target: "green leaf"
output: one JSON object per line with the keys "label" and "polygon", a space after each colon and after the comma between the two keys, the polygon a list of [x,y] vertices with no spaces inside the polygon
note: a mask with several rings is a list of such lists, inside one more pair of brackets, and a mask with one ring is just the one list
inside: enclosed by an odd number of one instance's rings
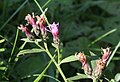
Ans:
{"label": "green leaf", "polygon": [[56,46],[53,42],[52,45],[52,46],[56,48],[57,50],[57,44]]}
{"label": "green leaf", "polygon": [[65,63],[76,61],[79,59],[75,58],[75,56],[73,55],[68,57],[67,57],[63,59],[60,63],[60,64]]}
{"label": "green leaf", "polygon": [[94,55],[94,53],[90,51],[91,58],[90,62],[92,69],[95,69],[96,67],[96,60],[98,60],[98,55],[97,57],[95,53]]}
{"label": "green leaf", "polygon": [[[20,40],[27,42],[34,43],[36,41],[32,41],[27,38],[23,38]],[[41,42],[43,40],[41,39],[36,39],[37,42]]]}
{"label": "green leaf", "polygon": [[4,39],[2,39],[1,38],[0,43],[2,43],[6,40]]}
{"label": "green leaf", "polygon": [[4,52],[5,50],[5,48],[0,48],[0,52]]}
{"label": "green leaf", "polygon": [[5,67],[0,67],[0,70],[5,70],[7,68]]}
{"label": "green leaf", "polygon": [[116,82],[119,82],[120,80],[120,73],[117,73],[115,76],[115,78]]}
{"label": "green leaf", "polygon": [[17,77],[18,75],[20,79],[21,78],[23,82],[32,82],[30,81],[34,82],[32,81],[36,78],[32,76],[32,77],[26,79],[22,78],[25,77],[29,75],[33,75],[33,74],[37,73],[37,74],[42,72],[45,67],[47,63],[45,61],[43,53],[38,54],[40,55],[30,56],[27,58],[22,57],[19,61],[19,64],[16,65],[14,69],[17,74]]}
{"label": "green leaf", "polygon": [[28,49],[22,50],[16,55],[18,56],[24,54],[36,53],[43,52],[45,50],[34,48],[32,49]]}
{"label": "green leaf", "polygon": [[74,80],[85,79],[89,78],[87,75],[83,74],[79,74],[77,75],[66,79],[70,80]]}

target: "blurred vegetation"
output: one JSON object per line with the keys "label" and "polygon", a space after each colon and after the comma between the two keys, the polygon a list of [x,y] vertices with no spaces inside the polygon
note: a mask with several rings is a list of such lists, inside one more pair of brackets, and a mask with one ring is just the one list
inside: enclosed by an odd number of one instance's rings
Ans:
{"label": "blurred vegetation", "polygon": [[[50,23],[54,21],[60,23],[60,27],[59,29],[60,35],[60,39],[63,45],[63,47],[61,50],[62,54],[62,58],[64,58],[73,55],[77,52],[84,51],[86,55],[90,56],[89,55],[89,51],[95,52],[100,58],[101,57],[100,53],[101,53],[100,47],[101,48],[111,47],[111,50],[113,50],[120,40],[120,0],[48,0],[48,4],[47,2],[46,4],[47,0],[37,0],[39,3],[43,8],[43,9],[48,8],[46,15]],[[12,82],[33,82],[33,80],[37,77],[33,76],[29,76],[28,78],[28,75],[32,75],[41,73],[47,64],[49,59],[46,54],[42,53],[31,53],[27,55],[20,56],[16,63],[16,56],[17,54],[20,50],[20,48],[23,43],[24,42],[19,39],[26,37],[25,34],[20,31],[18,37],[14,52],[12,52],[13,47],[17,31],[17,26],[22,23],[25,23],[24,19],[27,14],[30,13],[30,15],[33,11],[36,15],[40,15],[41,13],[39,9],[33,0],[0,0],[0,54],[0,82],[5,81],[7,81],[7,77],[9,76],[9,81]],[[106,70],[109,70],[104,73],[109,80],[114,79],[116,74],[120,72],[120,64],[119,66],[120,60],[120,49],[118,49],[110,64],[109,65]],[[71,77],[76,75],[76,73],[82,73],[81,67],[79,62],[72,62],[70,63],[66,63],[61,65],[61,67],[67,78]],[[46,73],[48,75],[55,76],[55,70],[52,68],[56,68],[52,64],[51,66]],[[37,48],[37,46],[31,43],[32,44],[26,44],[24,48],[22,49],[26,49]],[[41,82],[56,82],[56,81],[49,78],[45,76],[46,77],[41,80]],[[77,82],[84,81],[88,82],[92,81],[88,79],[86,80],[78,80],[74,82]],[[62,79],[60,75],[58,79],[62,82]],[[8,69],[6,73],[5,75],[5,70],[8,65]],[[8,59],[12,58],[10,63],[8,63]],[[50,45],[49,47],[52,52],[53,49]],[[11,58],[11,53],[13,53],[12,57]],[[53,40],[48,40],[51,41]]]}

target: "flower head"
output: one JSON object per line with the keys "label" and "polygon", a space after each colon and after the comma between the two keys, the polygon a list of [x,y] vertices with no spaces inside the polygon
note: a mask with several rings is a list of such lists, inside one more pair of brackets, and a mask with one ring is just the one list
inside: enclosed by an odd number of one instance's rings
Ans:
{"label": "flower head", "polygon": [[90,75],[92,74],[92,70],[91,70],[90,66],[87,61],[86,58],[85,54],[80,52],[81,53],[75,54],[75,56],[82,64],[82,66],[84,70],[85,74]]}
{"label": "flower head", "polygon": [[42,36],[43,35],[47,32],[46,31],[45,29],[46,25],[45,27],[46,21],[43,15],[39,16],[36,16],[37,20],[37,22],[35,23],[39,24]]}
{"label": "flower head", "polygon": [[86,55],[85,57],[84,53],[83,53],[79,52],[81,53],[75,54],[75,56],[82,64],[84,66],[86,62]]}
{"label": "flower head", "polygon": [[19,28],[18,29],[22,30],[22,33],[23,31],[26,35],[26,36],[30,35],[30,31],[29,30],[26,26],[21,25],[17,27]]}
{"label": "flower head", "polygon": [[59,34],[58,30],[59,24],[58,22],[56,25],[54,21],[53,24],[51,24],[48,26],[50,30],[51,34],[52,32],[53,38],[54,43],[59,43]]}
{"label": "flower head", "polygon": [[102,49],[103,52],[102,53],[103,57],[102,55],[102,60],[105,64],[106,63],[111,53],[110,48],[105,48],[107,49]]}
{"label": "flower head", "polygon": [[26,26],[21,25],[17,27],[19,28],[18,29],[22,30],[22,32],[24,32],[29,40],[34,40],[34,37]]}
{"label": "flower head", "polygon": [[25,17],[25,21],[26,19],[29,25],[30,23],[33,27],[37,28],[36,22],[35,21],[33,17],[29,14]]}
{"label": "flower head", "polygon": [[32,25],[34,31],[37,36],[39,36],[40,32],[40,31],[37,24],[36,23],[34,19],[34,13],[32,17],[29,13],[25,18],[26,21],[27,19],[28,24]]}

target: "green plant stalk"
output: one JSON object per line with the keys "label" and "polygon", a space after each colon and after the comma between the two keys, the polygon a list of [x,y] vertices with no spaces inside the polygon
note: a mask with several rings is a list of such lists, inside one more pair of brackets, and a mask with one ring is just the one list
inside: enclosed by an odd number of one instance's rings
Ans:
{"label": "green plant stalk", "polygon": [[51,59],[54,63],[60,73],[63,78],[64,81],[67,82],[67,80],[63,72],[62,71],[62,70],[55,60],[52,56],[48,49],[47,45],[48,44],[44,42],[44,47],[45,45],[46,52]]}
{"label": "green plant stalk", "polygon": [[39,74],[39,76],[33,81],[35,82],[39,82],[40,80],[43,76],[49,67],[52,63],[52,60],[51,60],[46,67],[42,72],[43,73]]}
{"label": "green plant stalk", "polygon": [[58,54],[57,52],[58,56],[58,64],[59,64],[61,60],[60,53],[60,49],[58,47],[57,50]]}
{"label": "green plant stalk", "polygon": [[49,75],[43,75],[44,77],[48,77],[56,81],[57,82],[61,82],[59,80]]}
{"label": "green plant stalk", "polygon": [[[37,5],[42,13],[44,13],[44,10],[43,12],[42,8],[39,3],[35,0],[34,1]],[[49,26],[49,24],[48,20],[45,14],[44,16],[46,21]],[[49,3],[45,4],[46,5]],[[44,7],[44,6],[43,5],[43,7]]]}
{"label": "green plant stalk", "polygon": [[17,29],[16,35],[13,47],[11,53],[10,57],[9,58],[8,62],[9,64],[12,58],[12,56],[14,52],[16,44],[18,37],[19,29]]}
{"label": "green plant stalk", "polygon": [[95,78],[94,77],[93,82],[97,82],[97,79]]}
{"label": "green plant stalk", "polygon": [[97,42],[108,35],[116,31],[118,29],[114,29],[112,30],[111,30],[108,32],[99,37],[90,43],[88,46],[89,47]]}
{"label": "green plant stalk", "polygon": [[4,28],[11,19],[21,10],[19,9],[23,9],[21,8],[29,1],[27,0],[15,11],[5,23],[1,26],[0,31]]}
{"label": "green plant stalk", "polygon": [[[8,64],[9,64],[12,58],[13,53],[15,49],[16,44],[18,37],[19,30],[17,29],[16,35],[14,43],[10,56],[8,60]],[[8,65],[7,65],[2,77],[2,79],[5,75],[8,68]]]}
{"label": "green plant stalk", "polygon": [[[57,56],[58,60],[58,65],[60,62],[60,51],[58,47],[57,48],[57,52],[58,56],[57,54],[58,58]],[[59,76],[59,72],[57,68],[56,70],[56,78],[60,77]]]}
{"label": "green plant stalk", "polygon": [[51,0],[49,0],[41,7],[43,8],[49,3],[50,3]]}
{"label": "green plant stalk", "polygon": [[[61,69],[52,56],[47,47],[47,44],[45,42],[44,44],[46,51],[46,52],[51,59],[52,60],[59,71],[65,82],[67,82],[67,80]],[[39,4],[36,0],[34,0],[37,5],[42,13],[44,13],[44,12]],[[47,17],[44,15],[46,21],[49,26],[49,23]]]}
{"label": "green plant stalk", "polygon": [[120,40],[117,45],[109,58],[107,62],[106,67],[107,67],[115,54],[117,50],[120,46]]}

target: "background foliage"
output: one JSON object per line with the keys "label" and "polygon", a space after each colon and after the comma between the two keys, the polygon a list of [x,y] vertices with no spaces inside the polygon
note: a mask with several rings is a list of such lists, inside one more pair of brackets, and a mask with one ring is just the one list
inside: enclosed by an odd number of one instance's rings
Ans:
{"label": "background foliage", "polygon": [[[62,59],[69,56],[73,55],[77,52],[84,51],[86,55],[90,55],[89,51],[91,51],[98,55],[100,57],[101,57],[100,52],[101,54],[101,47],[105,48],[110,46],[112,51],[120,40],[120,0],[49,0],[47,4],[46,5],[47,0],[37,0],[39,3],[43,8],[43,9],[48,8],[46,15],[50,23],[54,21],[60,23],[60,27],[59,29],[60,35],[60,39],[63,45],[63,48],[61,49],[62,55]],[[9,64],[8,69],[5,75],[7,76],[10,73],[9,77],[10,82],[31,82],[36,78],[33,74],[37,74],[41,73],[47,64],[49,59],[46,54],[42,53],[34,52],[35,53],[30,53],[20,56],[19,57],[16,63],[15,62],[15,58],[17,54],[20,50],[20,48],[23,43],[20,39],[26,36],[20,30],[19,35],[14,51],[15,52],[11,52],[13,48],[14,43],[18,25],[25,22],[24,17],[29,13],[31,14],[33,11],[36,15],[40,15],[41,13],[33,0],[0,0],[0,53],[0,80],[2,81],[6,81],[6,80],[3,76],[5,72],[6,66],[8,65],[7,61],[12,58],[10,63]],[[120,59],[120,49],[118,49],[116,53],[111,62],[107,68],[105,72],[106,78],[112,81],[111,79],[115,79],[117,82],[120,78],[120,75],[117,73],[120,73],[120,65],[119,67]],[[76,62],[72,62],[61,64],[61,68],[62,68],[65,75],[68,78],[76,75],[76,73],[83,73],[83,70],[81,70],[81,65],[80,63],[75,61]],[[55,76],[55,70],[52,68],[56,68],[52,64],[46,73],[46,74],[51,76]],[[46,76],[40,81],[43,82],[56,82],[56,81]],[[22,49],[28,49],[37,48],[37,46],[31,43],[32,44],[26,44],[24,48]],[[49,48],[52,52],[53,49],[50,45]],[[62,77],[58,77],[60,78],[58,79],[62,81]],[[86,80],[83,81],[92,81],[88,79]],[[11,57],[11,53],[13,53],[12,57]],[[12,68],[13,64],[15,66]],[[12,69],[12,71],[10,72],[9,71]],[[78,80],[76,81],[80,81],[82,80]],[[53,40],[48,40],[51,41]]]}

